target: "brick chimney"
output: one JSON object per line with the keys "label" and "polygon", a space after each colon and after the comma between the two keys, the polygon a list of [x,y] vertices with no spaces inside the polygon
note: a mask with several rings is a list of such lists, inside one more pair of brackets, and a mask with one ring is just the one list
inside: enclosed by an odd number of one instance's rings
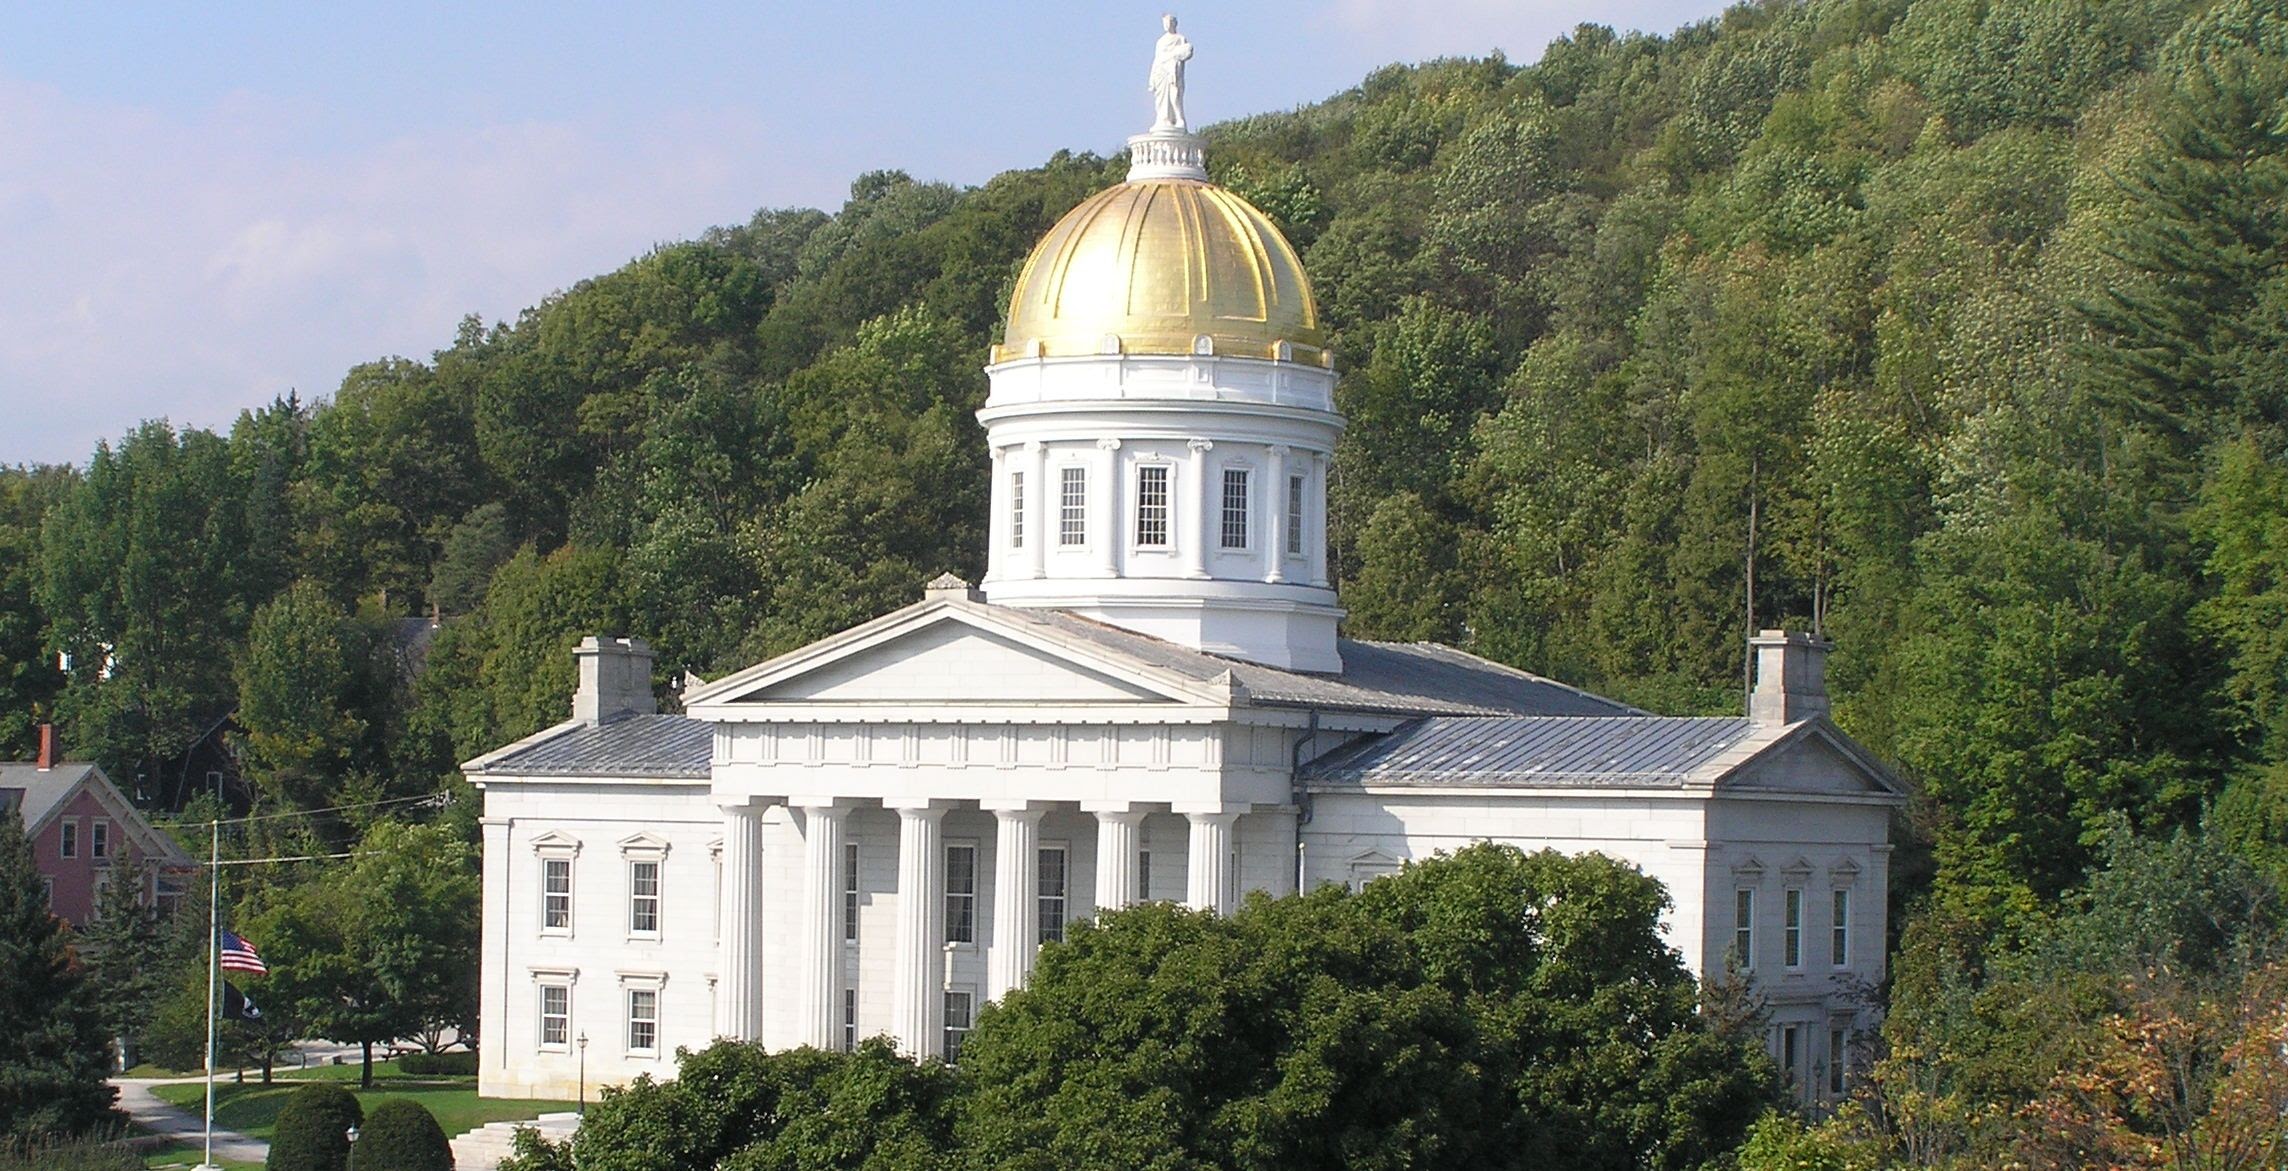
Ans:
{"label": "brick chimney", "polygon": [[51,771],[58,761],[59,756],[55,726],[50,723],[42,723],[39,727],[37,768],[41,771]]}
{"label": "brick chimney", "polygon": [[1788,724],[1827,714],[1830,707],[1824,676],[1826,655],[1832,645],[1815,635],[1779,630],[1763,630],[1749,640],[1755,659],[1755,679],[1748,703],[1748,715],[1756,724]]}
{"label": "brick chimney", "polygon": [[573,701],[573,719],[599,725],[632,714],[653,714],[657,707],[650,683],[654,652],[643,640],[630,637],[590,637],[583,639],[574,652],[579,682]]}

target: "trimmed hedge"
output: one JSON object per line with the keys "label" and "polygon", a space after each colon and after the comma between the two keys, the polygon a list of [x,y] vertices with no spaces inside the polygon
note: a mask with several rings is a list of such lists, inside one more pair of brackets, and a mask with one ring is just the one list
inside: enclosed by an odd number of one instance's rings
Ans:
{"label": "trimmed hedge", "polygon": [[447,1138],[433,1114],[422,1104],[412,1099],[394,1098],[379,1102],[366,1118],[357,1141],[352,1148],[348,1171],[453,1171],[454,1164]]}
{"label": "trimmed hedge", "polygon": [[423,1052],[408,1053],[398,1059],[398,1067],[403,1074],[415,1076],[475,1076],[478,1071],[478,1054],[473,1051],[431,1053]]}
{"label": "trimmed hedge", "polygon": [[351,1147],[346,1131],[363,1123],[363,1109],[353,1094],[332,1082],[313,1082],[294,1091],[279,1112],[266,1165],[267,1171],[345,1171]]}

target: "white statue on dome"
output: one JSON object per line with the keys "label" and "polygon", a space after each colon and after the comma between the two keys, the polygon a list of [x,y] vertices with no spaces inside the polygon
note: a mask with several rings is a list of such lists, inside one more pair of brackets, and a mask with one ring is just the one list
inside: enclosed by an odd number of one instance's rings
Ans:
{"label": "white statue on dome", "polygon": [[1184,132],[1187,128],[1183,104],[1185,63],[1193,54],[1192,44],[1177,31],[1177,19],[1171,14],[1163,14],[1164,33],[1157,41],[1148,84],[1154,98],[1156,116],[1152,131],[1172,130]]}

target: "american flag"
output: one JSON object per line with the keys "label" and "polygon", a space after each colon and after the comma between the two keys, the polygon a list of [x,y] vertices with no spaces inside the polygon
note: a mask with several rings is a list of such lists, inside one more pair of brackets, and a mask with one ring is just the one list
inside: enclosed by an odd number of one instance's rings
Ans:
{"label": "american flag", "polygon": [[268,969],[252,944],[225,929],[220,935],[220,967],[226,971],[235,971],[255,975],[266,975]]}

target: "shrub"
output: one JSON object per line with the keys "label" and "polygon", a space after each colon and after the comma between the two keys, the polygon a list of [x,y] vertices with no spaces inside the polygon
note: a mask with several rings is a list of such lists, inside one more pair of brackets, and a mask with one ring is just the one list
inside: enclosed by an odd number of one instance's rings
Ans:
{"label": "shrub", "polygon": [[349,1156],[348,1129],[363,1124],[363,1111],[355,1097],[347,1090],[330,1082],[315,1082],[293,1091],[278,1115],[270,1152],[265,1165],[268,1171],[345,1171]]}
{"label": "shrub", "polygon": [[401,1073],[413,1076],[475,1076],[478,1071],[478,1054],[473,1051],[428,1053],[424,1052],[409,1053],[398,1060]]}
{"label": "shrub", "polygon": [[409,1099],[388,1099],[377,1104],[360,1129],[360,1137],[351,1150],[349,1171],[453,1171],[453,1160],[446,1137],[434,1116],[422,1103]]}
{"label": "shrub", "polygon": [[144,1165],[142,1157],[124,1146],[91,1138],[46,1141],[0,1142],[0,1171],[141,1171]]}

